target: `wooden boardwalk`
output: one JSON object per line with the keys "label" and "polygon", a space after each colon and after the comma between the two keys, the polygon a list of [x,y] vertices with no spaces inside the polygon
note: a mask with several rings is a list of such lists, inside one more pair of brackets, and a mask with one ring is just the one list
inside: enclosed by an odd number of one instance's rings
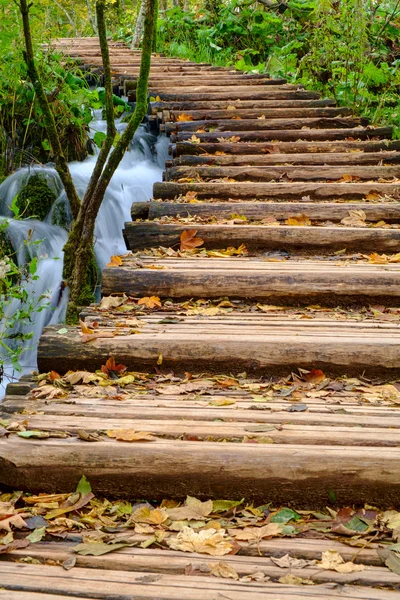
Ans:
{"label": "wooden boardwalk", "polygon": [[[319,509],[327,505],[374,505],[386,510],[398,506],[400,487],[400,224],[400,144],[389,127],[376,127],[318,94],[280,80],[155,55],[151,68],[149,120],[171,137],[170,155],[163,181],[154,185],[153,201],[134,204],[124,233],[130,253],[112,262],[103,273],[101,304],[83,311],[84,327],[47,327],[39,345],[40,382],[28,378],[9,386],[0,418],[5,433],[0,439],[0,486],[40,493],[71,493],[84,473],[96,494],[122,498],[247,498],[259,504],[289,504],[300,509]],[[5,555],[0,565],[0,600],[59,600],[68,598],[191,600],[334,599],[394,600],[400,597],[400,576],[383,566],[377,539],[353,548],[335,536],[264,539],[257,548],[245,544],[238,554],[222,557],[242,578],[258,571],[265,576],[241,581],[214,577],[203,568],[210,557],[173,551],[161,543],[155,548],[126,548],[111,556],[79,556],[72,571],[61,568],[82,533],[78,529],[75,538],[41,542]],[[140,54],[117,43],[111,43],[111,62],[116,89],[134,101]],[[337,550],[345,560],[363,563],[364,570],[345,574],[312,566],[279,568],[270,558],[285,556],[318,561],[326,550]],[[55,47],[80,60],[83,67],[101,67],[97,39],[58,40]],[[116,432],[135,430],[149,443],[120,441]],[[126,366],[125,373],[113,369],[109,357]],[[287,575],[309,580],[310,584],[280,579]],[[18,434],[25,430],[40,432],[28,440]]]}

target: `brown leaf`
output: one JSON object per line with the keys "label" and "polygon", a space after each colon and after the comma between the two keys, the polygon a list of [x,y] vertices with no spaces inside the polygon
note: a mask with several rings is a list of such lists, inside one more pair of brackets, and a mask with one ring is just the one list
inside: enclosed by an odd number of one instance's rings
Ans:
{"label": "brown leaf", "polygon": [[166,521],[168,517],[167,511],[163,508],[159,508],[153,509],[148,506],[144,506],[139,508],[132,514],[131,521],[135,523],[142,523],[150,525],[160,525]]}
{"label": "brown leaf", "polygon": [[235,569],[225,562],[220,561],[217,563],[207,563],[211,570],[211,575],[216,577],[229,578],[236,580],[238,580],[239,576]]}
{"label": "brown leaf", "polygon": [[19,513],[0,520],[0,530],[11,531],[11,527],[19,529],[26,527],[26,524],[23,518],[31,515],[28,513]]}
{"label": "brown leaf", "polygon": [[91,328],[87,326],[85,322],[81,320],[79,320],[79,323],[81,328],[81,332],[84,334],[91,335],[95,333],[94,329],[91,329]]}
{"label": "brown leaf", "polygon": [[106,433],[108,437],[114,438],[118,441],[133,442],[140,442],[153,441],[156,439],[151,433],[147,432],[137,432],[131,428],[131,430],[125,429],[121,429],[117,430],[107,430]]}
{"label": "brown leaf", "polygon": [[311,220],[304,214],[301,215],[288,218],[285,222],[287,225],[294,226],[311,226]]}
{"label": "brown leaf", "polygon": [[246,527],[241,530],[229,530],[229,533],[233,536],[238,540],[240,540],[259,543],[263,538],[270,537],[274,537],[282,534],[282,529],[280,524],[276,523],[269,523],[262,527]]}
{"label": "brown leaf", "polygon": [[29,540],[23,539],[16,539],[18,540],[14,540],[10,543],[5,545],[0,545],[0,554],[10,553],[11,552],[15,550],[27,547],[30,543]]}
{"label": "brown leaf", "polygon": [[366,220],[366,214],[363,210],[359,209],[357,210],[348,210],[349,216],[344,218],[340,221],[342,225],[353,227],[367,227]]}
{"label": "brown leaf", "polygon": [[56,380],[61,378],[61,377],[58,373],[54,371],[50,371],[49,375],[49,379],[52,381]]}
{"label": "brown leaf", "polygon": [[183,231],[180,237],[180,251],[190,250],[200,246],[204,244],[204,240],[200,238],[195,237],[198,230],[192,229]]}
{"label": "brown leaf", "polygon": [[124,365],[120,364],[117,365],[114,357],[110,357],[106,362],[106,364],[101,366],[101,371],[109,376],[110,372],[115,373],[121,373],[125,372],[128,368]]}
{"label": "brown leaf", "polygon": [[317,369],[313,369],[308,373],[304,374],[303,379],[308,382],[315,384],[316,384],[320,383],[326,379],[326,375],[325,374],[322,370]]}
{"label": "brown leaf", "polygon": [[209,554],[213,556],[221,556],[230,553],[233,548],[231,544],[225,537],[225,530],[221,529],[217,531],[214,529],[206,529],[196,532],[189,527],[186,527],[178,533],[177,537],[167,540],[167,544],[171,549],[186,552],[193,552]]}
{"label": "brown leaf", "polygon": [[345,562],[341,555],[336,551],[328,550],[323,552],[321,561],[317,566],[322,569],[332,570],[336,571],[340,573],[348,573],[365,570],[365,566],[351,562]]}
{"label": "brown leaf", "polygon": [[90,492],[80,497],[77,501],[72,503],[69,499],[60,507],[46,514],[46,519],[52,519],[64,514],[78,510],[83,507],[91,501],[94,497],[94,493]]}

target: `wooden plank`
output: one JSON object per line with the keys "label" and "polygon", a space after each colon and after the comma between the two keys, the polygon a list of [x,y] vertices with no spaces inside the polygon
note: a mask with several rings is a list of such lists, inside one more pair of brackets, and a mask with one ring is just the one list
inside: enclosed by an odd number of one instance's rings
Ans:
{"label": "wooden plank", "polygon": [[[159,262],[160,269],[148,268],[132,268],[129,262],[119,267],[110,267],[103,270],[102,285],[102,294],[124,293],[134,296],[151,296],[155,295],[174,298],[202,297],[207,298],[232,297],[249,297],[262,300],[274,300],[278,298],[296,302],[306,298],[311,300],[322,299],[327,302],[332,299],[336,306],[344,298],[359,302],[361,297],[365,302],[376,297],[389,297],[396,303],[400,302],[400,266],[392,265],[389,269],[384,265],[379,269],[370,270],[354,265],[340,268],[326,264],[308,269],[300,262],[293,264],[281,264],[278,271],[265,262],[260,262],[259,269],[253,269],[251,264],[236,261],[234,279],[231,269],[226,269],[222,266],[212,269],[198,269],[196,264],[191,263],[181,266],[178,259],[175,264],[169,266]],[[204,259],[206,264],[211,261]]]}
{"label": "wooden plank", "polygon": [[372,221],[400,222],[400,204],[393,202],[382,203],[362,202],[321,202],[317,203],[307,202],[248,202],[239,200],[238,202],[210,202],[184,203],[163,201],[157,202],[133,203],[131,210],[132,219],[155,219],[167,215],[174,216],[179,215],[183,217],[198,215],[205,218],[215,216],[215,217],[230,218],[233,213],[243,215],[250,219],[263,219],[269,217],[281,220],[305,214],[313,221],[339,221],[348,216],[350,210],[363,210],[367,216],[367,221]]}
{"label": "wooden plank", "polygon": [[288,319],[285,325],[252,326],[244,324],[235,330],[222,317],[216,322],[205,318],[203,326],[182,323],[170,325],[164,324],[157,330],[143,328],[140,333],[104,338],[98,337],[88,343],[82,343],[78,329],[69,329],[66,335],[57,335],[57,327],[47,327],[40,341],[38,355],[39,371],[62,370],[67,356],[69,370],[98,369],[112,354],[131,370],[153,367],[162,353],[163,367],[190,370],[195,364],[195,373],[207,365],[214,372],[223,370],[229,365],[242,369],[276,367],[284,370],[289,367],[320,368],[330,373],[337,367],[346,367],[346,373],[368,369],[369,373],[400,369],[400,330],[394,326],[385,328],[378,324],[374,327],[357,328],[353,323],[346,323],[340,328],[336,326],[337,322],[327,322],[323,325],[314,326],[310,323]]}
{"label": "wooden plank", "polygon": [[[303,251],[312,249],[319,250],[325,250],[354,249],[368,251],[385,251],[398,252],[400,241],[400,230],[394,229],[343,227],[325,227],[309,226],[299,227],[283,225],[279,226],[271,226],[195,224],[199,236],[204,240],[204,247],[209,249],[224,248],[231,246],[240,246],[243,242],[249,250],[282,248],[299,249]],[[161,224],[154,222],[130,222],[125,224],[124,235],[128,248],[134,250],[160,246],[169,247],[178,247],[180,243],[180,234],[192,227],[185,223]]]}
{"label": "wooden plank", "polygon": [[291,154],[293,155],[273,153],[269,154],[205,155],[180,155],[171,161],[167,161],[167,167],[185,165],[191,166],[204,165],[226,166],[235,165],[298,165],[302,164],[307,165],[356,165],[358,166],[368,164],[374,165],[389,164],[396,164],[400,163],[400,152],[392,151],[382,151],[378,152],[348,152],[324,153],[324,152],[304,154]]}
{"label": "wooden plank", "polygon": [[148,89],[151,96],[157,95],[163,101],[187,101],[226,100],[224,101],[236,100],[240,95],[240,99],[249,100],[311,100],[320,99],[321,95],[317,92],[312,92],[304,90],[299,91],[287,89],[277,90],[273,89],[272,85],[270,89],[260,89],[259,86],[252,89],[251,86],[232,86],[232,89],[223,87],[219,88],[212,86],[205,86],[194,88],[191,86],[188,88],[180,87],[170,88],[165,92],[157,87]]}
{"label": "wooden plank", "polygon": [[[203,180],[223,178],[232,178],[238,181],[270,181],[275,180],[284,182],[289,181],[308,181],[341,180],[344,175],[353,177],[355,181],[359,180],[398,179],[400,175],[400,166],[360,166],[356,165],[330,166],[321,165],[315,166],[270,166],[182,166],[169,168],[165,174],[165,181],[177,181],[181,178],[199,178]],[[398,185],[400,186],[400,179]]]}
{"label": "wooden plank", "polygon": [[[150,104],[152,113],[156,115],[159,111],[168,110],[180,111],[199,110],[212,110],[227,109],[227,106],[235,106],[236,109],[275,109],[277,104],[275,100],[262,99],[254,100],[244,100],[240,99],[234,100],[213,100],[183,101],[175,100],[151,102]],[[279,99],[279,108],[288,108],[295,109],[300,108],[323,107],[336,107],[336,102],[331,99],[319,99],[291,100]]]}
{"label": "wooden plank", "polygon": [[166,497],[183,497],[189,492],[198,498],[217,498],[246,499],[262,502],[267,498],[276,505],[287,501],[288,496],[292,498],[291,505],[304,508],[324,505],[328,500],[328,490],[334,490],[339,505],[368,503],[385,508],[396,504],[400,488],[400,448],[374,448],[374,453],[367,447],[325,446],[321,463],[321,449],[317,446],[295,445],[200,442],[172,440],[157,440],[147,444],[123,442],[113,440],[89,444],[81,440],[69,439],[26,440],[14,436],[8,439],[0,438],[0,483],[12,488],[37,492],[68,492],[75,487],[84,472],[96,494],[124,498],[137,497],[159,499]]}
{"label": "wooden plank", "polygon": [[[246,131],[241,131],[235,136],[240,138],[235,143],[239,142],[270,141],[297,141],[301,140],[322,141],[326,141],[349,140],[367,140],[375,138],[391,138],[393,131],[393,127],[365,128],[359,128],[317,129],[303,129],[299,130],[293,129]],[[200,144],[204,142],[216,142],[226,138],[227,142],[232,135],[232,131],[215,131],[205,133],[179,132],[170,136],[171,142],[181,142],[190,140],[193,135],[200,140]]]}
{"label": "wooden plank", "polygon": [[165,130],[167,134],[179,132],[187,132],[191,131],[196,133],[198,129],[203,129],[208,132],[210,127],[212,132],[214,128],[218,133],[223,132],[231,132],[236,131],[240,132],[269,130],[296,130],[305,128],[316,129],[353,129],[361,125],[368,125],[368,119],[363,119],[356,117],[305,117],[283,118],[247,119],[235,119],[235,111],[231,111],[231,119],[217,119],[207,120],[170,122],[165,124]]}
{"label": "wooden plank", "polygon": [[238,107],[233,110],[225,108],[212,108],[204,107],[203,109],[173,110],[169,112],[169,119],[176,122],[179,117],[187,116],[194,120],[229,119],[239,117],[242,119],[253,119],[259,117],[263,117],[266,119],[302,117],[325,117],[344,116],[352,114],[352,109],[343,107],[331,107],[302,107],[282,108],[278,107],[274,108],[242,108]]}
{"label": "wooden plank", "polygon": [[299,182],[291,183],[237,182],[229,183],[225,182],[217,183],[200,182],[196,183],[187,183],[165,182],[155,183],[153,187],[153,197],[163,199],[174,198],[192,192],[196,192],[199,199],[206,198],[251,198],[255,199],[264,198],[280,198],[284,200],[299,198],[306,196],[313,199],[347,198],[348,199],[365,198],[368,194],[373,193],[390,197],[400,192],[400,182],[390,183],[378,183],[374,181],[358,183],[331,183],[323,182],[317,183]]}
{"label": "wooden plank", "polygon": [[198,155],[205,154],[213,154],[216,152],[224,152],[228,154],[252,155],[257,154],[280,154],[285,153],[289,154],[318,153],[338,153],[358,151],[367,153],[391,150],[400,150],[400,140],[382,140],[352,141],[347,140],[323,141],[301,141],[285,142],[279,141],[254,143],[228,142],[203,142],[199,144],[195,144],[190,142],[177,142],[172,148],[173,156],[187,155],[190,154]]}

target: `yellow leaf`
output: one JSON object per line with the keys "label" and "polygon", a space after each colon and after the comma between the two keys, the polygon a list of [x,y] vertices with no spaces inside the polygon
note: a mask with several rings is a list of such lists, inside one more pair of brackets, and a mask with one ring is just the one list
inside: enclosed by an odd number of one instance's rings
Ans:
{"label": "yellow leaf", "polygon": [[381,255],[375,252],[367,256],[369,260],[369,262],[371,262],[375,264],[384,264],[388,262],[389,262],[389,258],[385,254]]}
{"label": "yellow leaf", "polygon": [[285,222],[287,225],[294,226],[311,226],[311,221],[305,214],[301,214],[303,215],[288,218]]}
{"label": "yellow leaf", "polygon": [[168,539],[167,544],[171,549],[186,552],[209,554],[213,556],[221,556],[230,553],[233,549],[232,545],[225,537],[225,530],[221,529],[217,531],[214,529],[205,529],[195,533],[191,527],[186,527],[180,531],[175,539]]}
{"label": "yellow leaf", "polygon": [[198,193],[195,191],[188,191],[185,196],[185,199],[189,201],[195,201],[197,197]]}
{"label": "yellow leaf", "polygon": [[378,193],[374,192],[370,192],[370,193],[366,195],[365,199],[368,201],[375,201],[380,199],[380,195]]}
{"label": "yellow leaf", "polygon": [[143,506],[145,507],[138,508],[132,515],[130,520],[136,523],[143,523],[151,525],[160,525],[168,519],[168,514],[164,508],[159,508],[153,509],[148,506]]}
{"label": "yellow leaf", "polygon": [[83,334],[90,334],[90,335],[95,333],[94,329],[89,328],[85,323],[84,321],[80,320],[79,321],[80,326]]}
{"label": "yellow leaf", "polygon": [[201,140],[197,136],[193,134],[189,140],[191,142],[195,144],[199,144]]}
{"label": "yellow leaf", "polygon": [[228,105],[227,108],[227,110],[233,111],[237,109],[236,108],[234,105]]}
{"label": "yellow leaf", "polygon": [[176,121],[179,122],[192,121],[193,119],[194,118],[190,115],[184,113],[180,113],[177,118]]}
{"label": "yellow leaf", "polygon": [[204,240],[200,238],[196,237],[197,231],[198,230],[192,229],[183,231],[180,237],[180,251],[190,250],[200,246],[204,244]]}
{"label": "yellow leaf", "polygon": [[157,360],[157,365],[162,365],[163,360],[163,356],[160,352]]}
{"label": "yellow leaf", "polygon": [[323,552],[321,561],[318,565],[319,568],[324,569],[332,570],[336,571],[340,573],[349,573],[364,570],[364,565],[360,564],[356,564],[352,562],[345,562],[341,555],[336,551],[328,550]]}
{"label": "yellow leaf", "polygon": [[359,209],[360,210],[349,210],[348,212],[349,216],[344,218],[340,221],[342,225],[353,227],[365,227],[368,225],[365,223],[366,219],[366,215],[363,210]]}
{"label": "yellow leaf", "polygon": [[209,402],[209,405],[218,407],[231,405],[236,404],[235,400],[233,400],[229,398],[218,398],[214,400]]}
{"label": "yellow leaf", "polygon": [[118,429],[120,430],[107,430],[106,433],[108,437],[114,438],[119,441],[136,442],[149,441],[153,441],[156,439],[151,433],[147,432],[137,432],[133,430]]}
{"label": "yellow leaf", "polygon": [[288,585],[315,585],[315,582],[310,579],[303,578],[290,574],[288,574],[278,579],[279,583],[285,584]]}
{"label": "yellow leaf", "polygon": [[238,540],[240,540],[259,543],[263,538],[269,537],[273,537],[278,536],[282,534],[282,529],[280,524],[276,523],[269,523],[262,527],[246,527],[240,530],[229,530],[229,533],[234,536]]}
{"label": "yellow leaf", "polygon": [[221,561],[217,563],[207,563],[211,570],[211,575],[218,577],[227,578],[231,578],[235,580],[239,580],[239,576],[235,569],[225,562]]}
{"label": "yellow leaf", "polygon": [[258,120],[265,120],[265,115],[259,115],[261,116],[257,117]]}
{"label": "yellow leaf", "polygon": [[161,309],[162,305],[160,298],[155,296],[151,296],[153,297],[145,297],[141,298],[138,302],[138,305],[145,306],[148,308],[152,308],[150,309],[157,307]]}
{"label": "yellow leaf", "polygon": [[120,266],[123,264],[122,260],[120,256],[112,255],[110,258],[110,262],[108,263],[107,264],[108,267]]}
{"label": "yellow leaf", "polygon": [[222,155],[226,155],[226,153],[222,151],[217,151],[216,150],[215,155],[221,156]]}

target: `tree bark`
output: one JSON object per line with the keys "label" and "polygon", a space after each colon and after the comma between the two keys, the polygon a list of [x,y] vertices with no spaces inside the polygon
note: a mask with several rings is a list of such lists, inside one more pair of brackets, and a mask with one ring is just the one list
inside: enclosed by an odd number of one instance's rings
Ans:
{"label": "tree bark", "polygon": [[34,55],[29,17],[29,6],[26,0],[19,0],[20,11],[22,16],[25,47],[24,58],[27,68],[28,76],[32,83],[37,97],[38,102],[43,113],[43,118],[44,124],[51,146],[57,171],[64,186],[67,197],[70,204],[71,211],[74,218],[78,215],[81,202],[74,185],[67,161],[64,155],[59,138],[53,114],[49,105],[47,97],[35,65]]}
{"label": "tree bark", "polygon": [[93,16],[93,13],[91,5],[91,0],[86,0],[86,3],[89,21],[91,25],[93,33],[95,34],[97,30],[96,23],[96,22]]}
{"label": "tree bark", "polygon": [[95,221],[106,191],[111,179],[122,159],[137,129],[142,122],[147,110],[147,91],[151,62],[151,58],[154,30],[156,0],[146,0],[145,5],[144,34],[141,63],[139,76],[137,84],[137,98],[135,110],[124,132],[110,155],[105,143],[110,144],[111,135],[111,124],[109,112],[112,108],[112,94],[110,69],[107,44],[105,36],[104,13],[104,0],[99,0],[97,5],[103,5],[103,10],[98,11],[97,14],[105,78],[105,85],[109,95],[108,104],[108,134],[103,146],[103,163],[96,171],[89,184],[90,188],[86,193],[80,210],[64,250],[65,254],[64,272],[70,283],[70,300],[69,315],[70,319],[79,310],[79,306],[87,304],[88,280],[88,271],[92,254]]}
{"label": "tree bark", "polygon": [[139,13],[137,19],[134,33],[131,45],[131,49],[139,47],[143,32],[144,23],[146,7],[146,0],[142,0],[141,3]]}

